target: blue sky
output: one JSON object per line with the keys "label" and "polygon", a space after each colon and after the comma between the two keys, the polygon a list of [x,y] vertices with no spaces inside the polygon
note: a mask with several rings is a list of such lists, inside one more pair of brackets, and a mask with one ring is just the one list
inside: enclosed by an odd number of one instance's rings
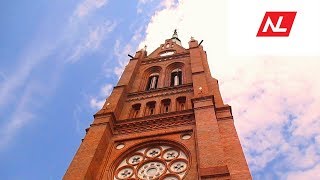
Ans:
{"label": "blue sky", "polygon": [[[51,2],[36,0],[32,1],[1,1],[0,22],[0,129],[0,179],[61,179],[65,172],[85,134],[85,130],[93,120],[93,114],[99,109],[117,81],[128,60],[127,53],[134,54],[138,48],[147,45],[149,53],[173,33],[173,29],[177,28],[183,44],[186,48],[190,36],[194,36],[199,40],[204,39],[203,47],[207,50],[211,70],[220,83],[222,94],[226,103],[232,105],[237,129],[253,175],[257,179],[298,179],[305,176],[315,180],[314,174],[320,174],[320,116],[318,111],[320,84],[315,77],[319,77],[319,57],[274,57],[272,53],[262,57],[235,57],[228,54],[227,44],[226,15],[228,4],[219,2],[211,3],[194,1],[171,1],[143,0],[137,1],[95,0],[65,1],[59,0]],[[301,92],[306,94],[300,97]],[[297,75],[299,71],[304,73]]]}
{"label": "blue sky", "polygon": [[[64,173],[85,134],[85,130],[90,124],[97,109],[94,105],[89,104],[91,99],[102,100],[107,96],[110,90],[109,86],[103,91],[103,87],[107,84],[115,84],[119,78],[115,72],[115,68],[121,68],[127,59],[127,52],[134,53],[143,33],[145,24],[149,21],[148,15],[156,5],[149,4],[150,9],[137,13],[138,2],[132,1],[73,1],[60,1],[49,2],[43,1],[13,1],[1,2],[0,24],[1,22],[0,37],[1,41],[0,48],[0,118],[1,135],[0,148],[0,179],[60,179]],[[136,35],[136,39],[131,38]]]}

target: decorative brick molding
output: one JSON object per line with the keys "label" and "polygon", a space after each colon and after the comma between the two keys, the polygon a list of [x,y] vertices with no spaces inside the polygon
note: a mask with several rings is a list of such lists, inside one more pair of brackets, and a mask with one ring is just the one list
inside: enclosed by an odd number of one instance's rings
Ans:
{"label": "decorative brick molding", "polygon": [[178,59],[185,58],[190,56],[190,55],[189,51],[188,53],[183,53],[177,54],[167,57],[163,57],[151,58],[153,59],[146,58],[146,59],[142,61],[142,65],[154,63],[161,62],[165,61]]}
{"label": "decorative brick molding", "polygon": [[230,174],[227,166],[215,166],[217,167],[204,168],[200,168],[200,174],[201,178],[210,178],[223,177],[227,177],[229,176],[230,178]]}
{"label": "decorative brick molding", "polygon": [[192,84],[184,84],[182,85],[173,87],[169,87],[159,88],[154,90],[146,91],[142,91],[134,93],[130,93],[127,97],[128,97],[126,101],[135,101],[140,100],[162,96],[166,96],[175,94],[179,94],[189,92],[193,92],[193,88]]}
{"label": "decorative brick molding", "polygon": [[223,120],[231,120],[229,119],[233,120],[232,112],[231,107],[232,106],[227,105],[226,106],[216,107],[215,109],[217,117],[217,119],[218,121]]}
{"label": "decorative brick molding", "polygon": [[120,121],[117,121],[114,128],[116,134],[135,133],[148,131],[165,128],[174,127],[185,125],[190,125],[195,123],[194,121],[194,117],[193,110],[183,110],[185,111],[180,111],[169,113],[163,114],[159,114],[147,117],[132,119]]}

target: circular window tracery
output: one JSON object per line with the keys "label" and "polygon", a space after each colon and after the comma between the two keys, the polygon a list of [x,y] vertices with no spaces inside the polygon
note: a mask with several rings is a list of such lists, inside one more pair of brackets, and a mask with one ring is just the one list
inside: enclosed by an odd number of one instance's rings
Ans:
{"label": "circular window tracery", "polygon": [[134,173],[134,169],[132,167],[128,166],[124,166],[122,167],[118,170],[117,171],[116,175],[117,179],[127,179],[131,177],[131,175],[132,177]]}
{"label": "circular window tracery", "polygon": [[114,175],[114,180],[127,180],[131,179],[142,180],[152,180],[156,179],[165,180],[180,180],[184,178],[187,172],[189,165],[188,157],[182,149],[175,146],[166,144],[162,145],[157,144],[156,146],[141,147],[141,148],[129,154],[119,163],[115,170]]}
{"label": "circular window tracery", "polygon": [[172,148],[168,148],[170,149],[166,149],[163,154],[163,159],[167,160],[165,161],[170,161],[178,157],[179,155],[179,151],[176,150]]}
{"label": "circular window tracery", "polygon": [[143,162],[144,156],[142,153],[136,153],[134,154],[129,158],[127,159],[127,163],[131,165],[136,165],[140,163],[142,160]]}
{"label": "circular window tracery", "polygon": [[167,169],[166,167],[166,163],[162,161],[158,160],[151,160],[144,163],[140,166],[137,168],[138,172],[138,178],[143,179],[151,180],[152,179],[156,179],[160,177],[160,176],[164,174],[164,173]]}
{"label": "circular window tracery", "polygon": [[154,148],[150,148],[146,150],[146,156],[150,158],[158,157],[160,155],[161,151],[161,147],[152,147]]}

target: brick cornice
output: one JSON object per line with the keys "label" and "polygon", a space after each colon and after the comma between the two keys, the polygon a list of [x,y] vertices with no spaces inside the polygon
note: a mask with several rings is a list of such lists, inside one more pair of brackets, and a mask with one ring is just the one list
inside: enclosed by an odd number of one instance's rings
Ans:
{"label": "brick cornice", "polygon": [[177,87],[166,87],[160,88],[153,90],[147,91],[143,91],[131,93],[129,93],[127,97],[128,97],[126,101],[132,101],[145,99],[157,97],[161,96],[165,96],[175,94],[187,92],[193,92],[193,87],[192,83],[188,84],[184,84]]}
{"label": "brick cornice", "polygon": [[131,119],[116,121],[116,123],[114,127],[115,133],[115,134],[119,134],[132,133],[143,132],[158,129],[181,126],[183,125],[187,125],[194,124],[194,114],[192,109],[188,110],[180,111],[170,113],[160,114],[139,118]]}
{"label": "brick cornice", "polygon": [[219,177],[230,176],[230,173],[228,168],[225,164],[224,166],[218,166],[206,168],[200,168],[200,176],[203,178],[212,178]]}
{"label": "brick cornice", "polygon": [[212,100],[212,102],[214,102],[214,98],[213,95],[206,95],[208,96],[203,96],[192,98],[192,101],[193,103],[199,101],[203,101]]}
{"label": "brick cornice", "polygon": [[142,61],[142,65],[155,63],[169,60],[173,60],[175,59],[189,57],[190,53],[189,52],[185,52],[183,53],[178,53],[170,56],[166,56],[162,57],[161,56],[154,58],[147,58]]}
{"label": "brick cornice", "polygon": [[232,116],[231,106],[227,105],[223,105],[225,106],[216,107],[215,110],[217,118],[218,121],[223,120],[233,120],[233,114]]}

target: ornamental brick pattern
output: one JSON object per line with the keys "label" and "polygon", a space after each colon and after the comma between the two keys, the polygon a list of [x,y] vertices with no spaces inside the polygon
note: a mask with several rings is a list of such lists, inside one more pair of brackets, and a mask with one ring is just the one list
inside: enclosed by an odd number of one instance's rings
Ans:
{"label": "ornamental brick pattern", "polygon": [[87,133],[64,176],[64,180],[90,179],[109,180],[132,179],[195,180],[232,179],[241,180],[252,179],[234,124],[231,107],[222,101],[217,80],[211,77],[206,53],[198,42],[192,38],[189,42],[189,49],[183,48],[175,31],[172,38],[168,39],[149,55],[144,49],[137,51],[126,67],[119,81],[106,101],[102,109],[95,114],[93,122],[87,130]]}

